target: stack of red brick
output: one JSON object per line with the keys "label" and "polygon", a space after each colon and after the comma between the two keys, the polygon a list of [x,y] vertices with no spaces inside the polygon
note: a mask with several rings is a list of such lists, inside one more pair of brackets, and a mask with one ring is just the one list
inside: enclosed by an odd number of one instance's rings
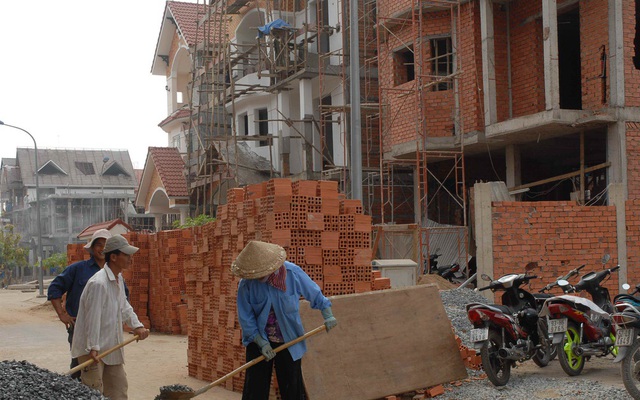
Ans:
{"label": "stack of red brick", "polygon": [[153,324],[154,329],[165,333],[180,334],[183,329],[180,324],[179,313],[177,306],[186,302],[185,295],[186,290],[184,266],[187,260],[187,254],[192,253],[192,231],[189,229],[164,231],[149,236],[151,257],[148,264],[150,281],[149,290],[149,316]]}
{"label": "stack of red brick", "polygon": [[[141,248],[132,261],[134,266],[123,274],[131,292],[131,303],[141,319],[150,318],[152,330],[170,333],[189,333],[188,353],[189,375],[211,382],[245,363],[244,348],[241,343],[241,330],[237,319],[236,296],[238,279],[230,273],[230,265],[249,240],[257,239],[282,245],[287,250],[288,260],[300,265],[323,290],[329,296],[390,288],[390,280],[371,270],[371,218],[363,214],[361,202],[344,199],[338,192],[337,183],[328,181],[302,181],[292,182],[288,179],[273,179],[264,183],[228,190],[228,204],[219,206],[216,222],[199,227],[148,234],[126,234],[130,244]],[[241,391],[244,379],[242,374],[227,381],[224,385],[229,389]],[[80,246],[68,248],[68,257],[77,259],[86,255]]]}
{"label": "stack of red brick", "polygon": [[[240,237],[255,233],[257,239],[281,245],[286,249],[288,260],[302,267],[328,296],[368,291],[372,290],[371,249],[371,217],[363,214],[361,201],[341,199],[336,181],[300,181],[292,182],[288,179],[273,179],[264,183],[230,190],[228,204],[219,208],[220,219],[237,217],[237,225],[232,225],[231,235],[238,233]],[[383,283],[379,288],[385,288]]]}
{"label": "stack of red brick", "polygon": [[150,236],[146,234],[138,234],[133,232],[124,235],[131,244],[141,249],[133,255],[131,267],[127,270],[123,271],[123,276],[129,288],[129,301],[141,321],[147,328],[151,328],[149,313],[150,264]]}
{"label": "stack of red brick", "polygon": [[[363,215],[361,202],[341,199],[336,182],[324,181],[302,181],[292,182],[288,179],[273,179],[264,183],[229,190],[227,195],[228,203],[218,207],[217,219],[215,223],[194,229],[195,245],[186,269],[189,333],[189,374],[204,380],[213,380],[244,364],[244,349],[241,344],[241,332],[236,313],[236,297],[237,279],[230,274],[230,265],[249,240],[255,239],[279,244],[285,248],[288,260],[301,266],[328,296],[387,288],[391,285],[387,278],[374,278],[371,268],[371,217]],[[225,384],[228,389],[241,390],[244,378],[240,375],[231,379]]]}

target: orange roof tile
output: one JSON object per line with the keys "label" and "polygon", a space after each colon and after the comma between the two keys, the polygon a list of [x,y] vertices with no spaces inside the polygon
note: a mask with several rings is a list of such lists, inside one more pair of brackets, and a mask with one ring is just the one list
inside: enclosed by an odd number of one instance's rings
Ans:
{"label": "orange roof tile", "polygon": [[168,196],[173,197],[188,197],[187,182],[184,173],[184,162],[177,148],[173,147],[149,147],[149,152],[153,160],[155,167],[161,179]]}
{"label": "orange roof tile", "polygon": [[100,229],[104,229],[111,230],[115,226],[119,224],[122,225],[130,231],[134,230],[132,227],[123,221],[119,218],[113,220],[97,223],[89,226],[82,231],[77,235],[77,238],[89,237],[95,232]]}
{"label": "orange roof tile", "polygon": [[190,117],[191,113],[189,109],[178,109],[158,124],[159,127],[161,127],[169,123],[169,122],[183,118]]}
{"label": "orange roof tile", "polygon": [[[207,6],[204,4],[200,4],[169,1],[167,4],[174,18],[179,30],[189,45],[198,44],[202,42],[205,35],[205,25],[202,25],[198,31],[197,25],[199,19],[201,21],[207,12]],[[210,41],[215,41],[214,36],[217,36],[215,29],[219,24],[214,25],[216,18],[210,19],[210,27],[207,31],[211,37]]]}

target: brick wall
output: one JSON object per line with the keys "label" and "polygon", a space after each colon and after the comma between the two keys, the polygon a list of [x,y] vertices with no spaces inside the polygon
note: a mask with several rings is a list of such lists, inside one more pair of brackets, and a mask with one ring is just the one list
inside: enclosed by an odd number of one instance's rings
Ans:
{"label": "brick wall", "polygon": [[[588,264],[583,273],[601,268],[600,258],[606,253],[611,255],[611,261],[607,264],[610,268],[618,263],[615,206],[583,207],[574,202],[560,201],[556,202],[494,202],[492,214],[494,273],[494,278],[513,272],[522,273],[526,264],[536,260],[542,268],[534,272],[541,278],[532,282],[532,289],[536,290],[553,281],[570,270],[583,264]],[[614,274],[606,285],[614,295],[618,292],[618,275]]]}
{"label": "brick wall", "polygon": [[543,111],[545,107],[544,90],[544,76],[542,30],[542,18],[527,19],[532,16],[541,13],[541,2],[535,1],[518,1],[511,3],[510,18],[511,44],[513,116],[518,117],[532,114]]}
{"label": "brick wall", "polygon": [[509,85],[508,57],[507,18],[506,8],[502,7],[498,4],[494,4],[493,8],[494,18],[494,47],[495,59],[496,95],[497,118],[498,122],[504,121],[509,118],[509,95],[508,91]]}
{"label": "brick wall", "polygon": [[636,35],[635,17],[637,12],[634,1],[622,1],[624,53],[625,89],[625,105],[628,107],[640,107],[640,70],[636,69],[632,59],[635,55],[634,44],[634,39]]}
{"label": "brick wall", "polygon": [[626,201],[626,224],[627,246],[627,281],[632,287],[640,283],[640,246],[637,245],[640,243],[640,199]]}
{"label": "brick wall", "polygon": [[[596,78],[602,74],[601,56],[602,52],[601,46],[605,46],[605,51],[609,56],[608,13],[608,1],[604,0],[599,0],[595,1],[580,2],[580,33],[582,89],[582,101],[583,109],[587,110],[592,109],[599,109],[605,106],[602,101],[602,79]],[[605,82],[606,90],[606,101],[608,104],[609,92],[609,80]],[[609,64],[607,60],[607,71],[609,71]]]}
{"label": "brick wall", "polygon": [[[384,113],[384,150],[389,151],[392,146],[421,139],[424,131],[430,137],[451,137],[454,132],[454,90],[433,91],[433,87],[424,88],[420,98],[415,80],[404,83],[406,73],[401,65],[403,61],[393,54],[407,46],[412,46],[415,54],[415,75],[423,75],[423,83],[427,84],[433,80],[427,76],[432,75],[430,42],[426,39],[423,45],[414,40],[414,36],[435,37],[451,34],[452,15],[450,11],[425,13],[422,18],[422,32],[418,32],[420,25],[417,21],[413,24],[409,20],[389,28],[393,33],[385,33],[379,51],[379,81]],[[478,130],[482,124],[482,113],[478,90],[478,77],[482,77],[479,62],[481,55],[480,43],[477,38],[479,34],[479,16],[477,4],[461,6],[458,55],[463,73],[459,78],[461,95],[460,101],[464,132]],[[408,8],[410,2],[394,2],[380,1],[378,5],[380,23],[390,22],[387,17]],[[422,111],[415,107],[420,103],[422,97]],[[420,116],[424,116],[424,121],[420,121]]]}
{"label": "brick wall", "polygon": [[628,195],[629,199],[636,199],[640,198],[640,122],[629,122],[625,123],[626,131],[627,177]]}

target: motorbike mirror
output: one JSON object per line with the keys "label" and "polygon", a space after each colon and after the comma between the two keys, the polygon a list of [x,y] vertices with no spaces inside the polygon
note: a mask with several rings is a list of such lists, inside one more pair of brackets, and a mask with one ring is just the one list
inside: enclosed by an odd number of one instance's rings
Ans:
{"label": "motorbike mirror", "polygon": [[488,276],[489,275],[483,273],[482,275],[481,273],[481,278],[485,281],[490,281],[488,282],[492,281],[492,278]]}
{"label": "motorbike mirror", "polygon": [[624,290],[628,290],[632,287],[627,283],[624,283],[623,285],[622,283],[622,287]]}
{"label": "motorbike mirror", "polygon": [[538,267],[538,263],[536,262],[529,262],[525,267],[525,271],[529,272],[530,271],[537,268]]}
{"label": "motorbike mirror", "polygon": [[612,257],[608,254],[604,254],[601,260],[602,264],[606,264],[611,258]]}
{"label": "motorbike mirror", "polygon": [[569,284],[569,282],[567,280],[561,279],[557,281],[558,285],[561,287],[568,286]]}

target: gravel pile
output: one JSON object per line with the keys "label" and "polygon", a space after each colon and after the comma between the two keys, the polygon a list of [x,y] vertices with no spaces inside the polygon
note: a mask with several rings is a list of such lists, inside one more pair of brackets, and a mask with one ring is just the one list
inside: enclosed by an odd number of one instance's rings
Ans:
{"label": "gravel pile", "polygon": [[194,390],[188,386],[180,384],[175,384],[164,386],[160,388],[160,394],[153,399],[156,400],[163,400],[167,399],[169,394],[177,392],[185,393],[188,392],[193,394]]}
{"label": "gravel pile", "polygon": [[560,399],[583,400],[605,399],[610,400],[628,400],[632,397],[622,388],[605,385],[595,381],[577,378],[555,378],[514,375],[512,370],[512,375],[506,386],[500,387],[493,386],[487,379],[466,381],[460,386],[445,385],[445,394],[435,397],[442,400],[477,399],[498,400],[527,399]]}
{"label": "gravel pile", "polygon": [[487,299],[479,293],[467,288],[451,290],[440,291],[440,295],[447,315],[451,321],[456,333],[461,339],[464,345],[472,348],[472,344],[469,340],[469,332],[473,327],[467,317],[466,309],[466,305],[473,302],[488,303]]}
{"label": "gravel pile", "polygon": [[96,391],[75,380],[68,376],[61,375],[38,367],[25,361],[9,361],[5,360],[0,362],[0,400],[32,399],[51,400],[75,400],[79,399],[88,400],[102,400],[106,398]]}
{"label": "gravel pile", "polygon": [[[575,377],[561,376],[557,378],[550,378],[546,376],[537,376],[533,373],[520,375],[516,369],[512,369],[511,377],[507,385],[503,387],[495,387],[488,380],[482,371],[467,370],[470,379],[463,381],[461,385],[445,384],[445,394],[437,396],[438,399],[446,400],[461,399],[506,399],[561,399],[584,400],[603,399],[614,400],[631,398],[629,394],[622,388],[604,384],[581,377]],[[467,318],[465,305],[472,302],[488,302],[480,293],[465,288],[454,290],[440,291],[441,298],[448,316],[451,321],[456,333],[468,347],[472,347],[469,341],[469,330],[473,327]],[[610,368],[620,368],[617,364]],[[589,368],[589,362],[585,368]]]}

